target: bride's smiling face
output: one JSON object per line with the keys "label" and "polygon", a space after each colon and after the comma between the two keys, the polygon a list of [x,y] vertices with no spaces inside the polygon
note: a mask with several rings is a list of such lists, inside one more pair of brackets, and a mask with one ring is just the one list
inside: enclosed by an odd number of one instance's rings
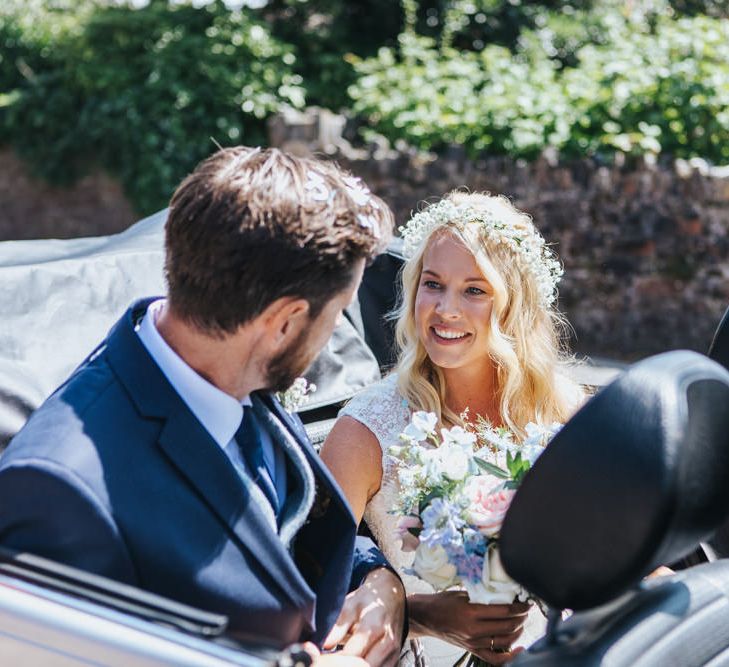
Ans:
{"label": "bride's smiling face", "polygon": [[490,363],[487,344],[492,302],[491,289],[478,266],[474,257],[461,241],[449,233],[443,233],[432,239],[423,256],[423,265],[415,301],[415,321],[419,337],[432,363],[444,369],[452,369],[479,364]]}

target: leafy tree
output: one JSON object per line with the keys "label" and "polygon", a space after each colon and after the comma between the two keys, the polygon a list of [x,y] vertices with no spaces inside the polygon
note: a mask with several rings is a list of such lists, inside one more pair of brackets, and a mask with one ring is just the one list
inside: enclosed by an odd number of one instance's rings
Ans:
{"label": "leafy tree", "polygon": [[271,36],[267,26],[249,11],[230,12],[221,1],[201,9],[154,0],[142,10],[87,1],[79,8],[38,2],[31,13],[19,0],[3,11],[0,36],[14,36],[14,59],[0,67],[0,78],[7,86],[0,118],[0,140],[13,145],[45,178],[58,183],[71,181],[92,164],[99,164],[119,176],[141,214],[163,207],[179,180],[215,148],[214,142],[260,144],[265,142],[265,118],[285,104],[300,107],[305,103],[301,77],[292,71],[297,58],[290,47]]}

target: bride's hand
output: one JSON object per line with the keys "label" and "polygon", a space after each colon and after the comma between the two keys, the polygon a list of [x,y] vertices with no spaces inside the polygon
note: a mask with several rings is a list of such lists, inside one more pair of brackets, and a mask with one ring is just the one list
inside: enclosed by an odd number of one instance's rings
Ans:
{"label": "bride's hand", "polygon": [[429,595],[412,595],[408,598],[411,634],[436,636],[452,644],[458,645],[494,665],[501,665],[514,658],[520,649],[512,650],[512,646],[521,634],[527,617],[529,605],[521,603],[493,605],[471,604],[465,592],[448,591]]}

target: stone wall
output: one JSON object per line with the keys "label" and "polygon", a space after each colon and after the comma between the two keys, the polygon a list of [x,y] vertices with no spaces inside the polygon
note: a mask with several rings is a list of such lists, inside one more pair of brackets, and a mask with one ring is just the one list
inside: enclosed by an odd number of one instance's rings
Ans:
{"label": "stone wall", "polygon": [[[628,360],[679,347],[706,351],[714,329],[729,301],[729,168],[711,168],[700,160],[658,166],[647,163],[604,166],[590,160],[561,163],[547,154],[532,164],[497,157],[472,161],[457,147],[438,157],[399,146],[396,151],[383,142],[355,149],[341,136],[347,132],[343,117],[315,109],[272,118],[269,125],[270,144],[298,153],[331,157],[358,175],[393,207],[400,225],[423,200],[431,200],[456,187],[502,193],[511,197],[517,206],[531,213],[546,239],[553,244],[564,262],[565,272],[560,291],[560,305],[574,329],[573,347],[578,351]],[[110,234],[126,227],[136,218],[117,183],[102,174],[92,174],[70,189],[57,189],[32,178],[12,152],[0,151],[0,239]]]}
{"label": "stone wall", "polygon": [[714,330],[729,302],[729,168],[711,168],[701,160],[681,161],[661,166],[645,162],[606,166],[587,159],[562,164],[548,154],[531,163],[496,157],[472,161],[457,147],[438,157],[406,149],[392,150],[383,143],[356,150],[341,138],[344,120],[327,112],[310,111],[275,117],[270,124],[271,142],[298,153],[316,153],[330,156],[362,178],[393,207],[399,225],[419,203],[458,187],[508,195],[518,207],[530,213],[547,240],[554,245],[564,264],[565,274],[560,287],[560,306],[574,329],[573,348],[587,353],[607,355],[628,360],[671,349],[688,348],[706,352]]}
{"label": "stone wall", "polygon": [[125,197],[120,184],[102,172],[91,173],[69,188],[54,187],[32,175],[25,164],[11,150],[0,150],[0,240],[44,238],[67,238],[110,234],[123,230],[138,219]]}

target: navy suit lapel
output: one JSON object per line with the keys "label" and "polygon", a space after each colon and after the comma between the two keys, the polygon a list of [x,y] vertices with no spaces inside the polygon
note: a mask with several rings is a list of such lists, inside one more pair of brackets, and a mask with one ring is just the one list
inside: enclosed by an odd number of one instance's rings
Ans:
{"label": "navy suit lapel", "polygon": [[179,470],[205,500],[220,519],[279,585],[283,593],[297,606],[305,606],[313,601],[312,593],[259,506],[253,499],[224,453],[191,414],[186,411],[168,420],[159,438],[159,445]]}
{"label": "navy suit lapel", "polygon": [[298,417],[285,411],[277,400],[270,395],[260,394],[267,406],[296,438],[315,475],[317,487],[317,498],[310,514],[308,522],[297,535],[295,547],[297,562],[317,596],[316,623],[318,639],[323,640],[327,631],[335,622],[350,583],[356,527],[356,521],[341,489],[312,446]]}
{"label": "navy suit lapel", "polygon": [[208,505],[217,517],[280,587],[282,592],[296,607],[313,608],[314,595],[276,534],[225,454],[190,411],[155,364],[134,331],[134,322],[146,309],[151,300],[146,300],[133,306],[111,332],[107,340],[106,350],[112,367],[143,416],[164,420],[158,444],[180,473]]}
{"label": "navy suit lapel", "polygon": [[326,493],[339,505],[341,509],[350,520],[352,525],[357,525],[351,509],[341,489],[329,470],[323,463],[311,444],[300,420],[288,413],[274,397],[266,393],[260,393],[259,395],[269,409],[274,412],[289,429],[296,439],[313,470],[318,484],[322,486]]}

